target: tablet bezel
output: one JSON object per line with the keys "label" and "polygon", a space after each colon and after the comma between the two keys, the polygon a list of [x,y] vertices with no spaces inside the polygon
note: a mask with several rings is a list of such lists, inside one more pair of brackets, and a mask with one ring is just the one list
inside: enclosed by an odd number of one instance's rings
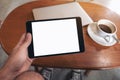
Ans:
{"label": "tablet bezel", "polygon": [[[47,56],[60,55],[69,54],[76,53],[80,53],[85,51],[84,44],[83,34],[82,27],[82,23],[80,22],[82,22],[80,17],[70,17],[68,18],[61,18],[51,19],[39,20],[27,21],[26,24],[26,30],[27,34],[28,32],[32,34],[32,26],[32,22],[36,22],[47,21],[59,20],[72,19],[76,19],[76,24],[77,24],[76,28],[77,26],[77,30],[79,45],[80,51],[76,52],[64,53],[60,54],[62,53],[53,54],[49,55],[35,56],[34,55],[34,51],[33,38],[32,41],[28,48],[28,56],[31,58],[42,57]],[[33,36],[34,35],[32,35],[32,36]]]}

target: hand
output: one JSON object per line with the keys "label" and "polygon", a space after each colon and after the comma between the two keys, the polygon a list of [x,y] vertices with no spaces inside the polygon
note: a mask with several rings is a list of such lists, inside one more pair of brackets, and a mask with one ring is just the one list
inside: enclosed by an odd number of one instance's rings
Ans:
{"label": "hand", "polygon": [[13,50],[6,63],[3,67],[3,70],[1,71],[5,71],[2,73],[7,72],[5,74],[8,76],[7,74],[9,74],[9,77],[11,74],[11,77],[15,77],[23,72],[28,70],[33,60],[28,57],[28,54],[27,49],[31,42],[32,38],[31,39],[31,34],[29,33],[25,34],[23,34],[20,40],[16,46]]}

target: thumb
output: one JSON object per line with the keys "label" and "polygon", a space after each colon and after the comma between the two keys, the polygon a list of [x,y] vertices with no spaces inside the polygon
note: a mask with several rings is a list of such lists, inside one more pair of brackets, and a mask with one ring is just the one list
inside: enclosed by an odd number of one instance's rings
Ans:
{"label": "thumb", "polygon": [[30,33],[27,33],[26,35],[22,46],[26,47],[27,48],[30,44],[32,40],[32,37]]}

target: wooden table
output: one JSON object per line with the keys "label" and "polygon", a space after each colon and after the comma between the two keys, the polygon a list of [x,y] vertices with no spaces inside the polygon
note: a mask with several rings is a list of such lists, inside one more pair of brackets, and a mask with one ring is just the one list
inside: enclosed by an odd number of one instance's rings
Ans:
{"label": "wooden table", "polygon": [[[84,28],[83,26],[83,31],[85,43],[85,52],[81,54],[73,54],[56,56],[44,57],[36,59],[33,63],[33,65],[37,65],[45,67],[54,67],[67,68],[71,68],[88,69],[102,69],[107,68],[120,67],[120,44],[117,44],[113,46],[109,47],[105,47],[100,45],[96,43],[88,36],[87,31],[87,26],[85,26]],[[47,0],[49,1],[43,0],[39,1],[36,1],[25,4],[17,8],[10,13],[7,17],[3,24],[1,29],[0,30],[0,39],[2,46],[9,56],[11,52],[11,51],[18,41],[21,35],[25,32],[26,32],[25,27],[26,27],[25,23],[29,20],[33,20],[32,9],[35,8],[47,6],[64,3],[68,2],[66,1],[53,1]],[[117,26],[118,30],[117,35],[120,35],[120,16],[114,12],[107,8],[97,4],[89,3],[85,2],[81,2],[80,4],[85,10],[88,14],[93,20],[94,21],[96,21],[102,18],[105,18],[110,20],[114,22]],[[119,37],[120,39],[120,36],[118,36]]]}

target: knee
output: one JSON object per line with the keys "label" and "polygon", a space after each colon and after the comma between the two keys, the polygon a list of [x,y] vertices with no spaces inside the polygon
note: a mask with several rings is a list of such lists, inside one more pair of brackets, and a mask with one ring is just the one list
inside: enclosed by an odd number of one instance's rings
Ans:
{"label": "knee", "polygon": [[44,79],[39,73],[32,71],[28,71],[26,72],[25,72],[16,77],[16,79],[14,80],[44,80]]}

